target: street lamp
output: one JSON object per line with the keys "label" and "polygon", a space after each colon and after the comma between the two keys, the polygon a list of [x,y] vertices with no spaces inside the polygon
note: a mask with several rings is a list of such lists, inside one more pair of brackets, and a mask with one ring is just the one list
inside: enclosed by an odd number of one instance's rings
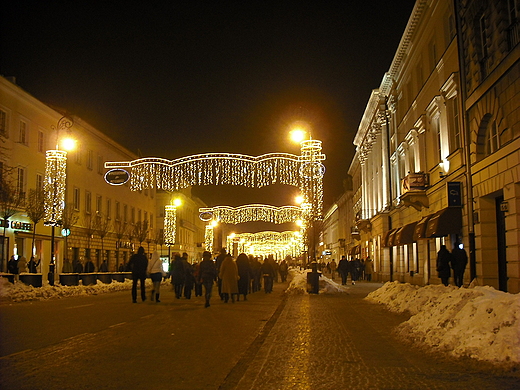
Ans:
{"label": "street lamp", "polygon": [[[60,140],[59,135],[62,130],[70,131],[73,124],[73,120],[64,116],[58,122],[56,128],[56,149],[46,151],[46,161],[44,187],[44,225],[51,226],[51,252],[49,268],[49,284],[54,285],[55,256],[55,227],[62,224],[65,200],[66,180],[67,154],[67,150],[60,150],[59,145]],[[74,144],[68,139],[62,145],[67,148]]]}

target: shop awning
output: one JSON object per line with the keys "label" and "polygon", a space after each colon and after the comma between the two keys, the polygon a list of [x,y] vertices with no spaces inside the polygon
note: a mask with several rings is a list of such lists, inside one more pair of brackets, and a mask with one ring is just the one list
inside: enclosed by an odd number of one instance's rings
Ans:
{"label": "shop awning", "polygon": [[390,235],[397,229],[390,229],[392,230],[388,230],[384,235],[382,241],[382,246],[384,247],[388,247],[392,246],[391,242],[389,241],[390,239]]}
{"label": "shop awning", "polygon": [[360,254],[360,245],[358,245],[353,247],[352,247],[349,252],[349,254],[352,256],[356,256],[354,255]]}
{"label": "shop awning", "polygon": [[395,243],[396,237],[397,235],[402,228],[395,228],[397,229],[393,229],[393,230],[390,234],[388,240],[388,246],[394,246],[397,244]]}
{"label": "shop awning", "polygon": [[459,207],[448,207],[437,212],[429,219],[426,232],[427,237],[442,237],[451,234],[461,233],[460,232],[462,228],[462,209]]}
{"label": "shop awning", "polygon": [[410,244],[414,242],[414,236],[415,228],[417,224],[417,222],[413,222],[404,226],[400,229],[398,231],[395,235],[394,238],[394,245],[398,246],[408,244]]}
{"label": "shop awning", "polygon": [[414,235],[413,238],[415,242],[419,239],[425,239],[429,237],[426,234],[426,230],[428,223],[428,222],[433,215],[434,214],[431,214],[424,217],[419,221],[416,224],[414,231]]}

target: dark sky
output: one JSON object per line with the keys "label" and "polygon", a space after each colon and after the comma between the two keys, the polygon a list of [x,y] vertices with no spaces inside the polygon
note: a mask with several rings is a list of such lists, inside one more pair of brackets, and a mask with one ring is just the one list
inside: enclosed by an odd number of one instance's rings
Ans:
{"label": "dark sky", "polygon": [[[352,142],[371,91],[380,85],[384,72],[388,70],[414,4],[413,0],[383,1],[247,1],[52,1],[12,1],[2,6],[1,19],[0,75],[15,76],[20,86],[43,102],[62,107],[79,116],[132,151],[143,155],[170,158],[209,152],[227,152],[257,155],[273,152],[299,153],[299,147],[289,142],[287,136],[292,120],[303,119],[311,123],[313,138],[323,140],[323,151],[326,155],[325,202],[330,205],[342,192],[342,183],[354,152]],[[291,203],[295,190],[276,186],[268,191],[214,187],[198,190],[198,194],[210,205],[223,204],[237,205],[254,202],[282,205]]]}

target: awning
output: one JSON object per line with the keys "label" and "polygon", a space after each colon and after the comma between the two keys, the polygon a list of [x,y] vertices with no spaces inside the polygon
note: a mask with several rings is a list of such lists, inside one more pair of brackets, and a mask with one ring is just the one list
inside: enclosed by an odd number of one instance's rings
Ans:
{"label": "awning", "polygon": [[426,234],[426,230],[428,223],[428,222],[433,215],[434,214],[431,214],[424,217],[418,222],[417,223],[414,230],[414,234],[413,238],[415,242],[419,239],[425,239],[429,237]]}
{"label": "awning", "polygon": [[393,229],[393,230],[390,234],[388,240],[388,245],[389,247],[394,246],[396,245],[395,241],[397,235],[402,228],[395,228],[397,229]]}
{"label": "awning", "polygon": [[460,232],[462,228],[462,209],[459,207],[449,207],[439,211],[432,216],[428,222],[426,233],[426,237],[442,237],[451,234],[461,233]]}
{"label": "awning", "polygon": [[404,226],[400,229],[399,230],[394,237],[394,245],[398,246],[408,244],[410,244],[414,242],[414,233],[417,222],[413,222]]}
{"label": "awning", "polygon": [[357,254],[360,254],[360,245],[359,245],[352,247],[349,252],[349,255],[353,256]]}
{"label": "awning", "polygon": [[388,247],[392,246],[391,242],[389,242],[390,236],[396,229],[390,229],[392,230],[388,230],[384,235],[382,241],[382,246],[384,247]]}

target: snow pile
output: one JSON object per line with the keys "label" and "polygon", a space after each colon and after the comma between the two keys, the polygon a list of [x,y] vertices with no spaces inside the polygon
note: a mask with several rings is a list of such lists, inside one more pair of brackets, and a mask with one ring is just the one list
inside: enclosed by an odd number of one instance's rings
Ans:
{"label": "snow pile", "polygon": [[[0,278],[0,298],[14,302],[19,302],[41,300],[53,298],[59,298],[84,295],[94,295],[117,291],[130,290],[132,286],[132,280],[125,280],[125,282],[113,282],[109,284],[104,284],[99,281],[96,285],[63,286],[59,284],[52,286],[45,284],[41,287],[34,287],[26,285],[16,280],[14,284],[4,278]],[[151,279],[146,279],[146,288],[152,288]],[[169,284],[166,280],[163,284]]]}
{"label": "snow pile", "polygon": [[487,286],[466,289],[451,286],[433,285],[422,287],[396,282],[388,282],[384,286],[368,295],[366,299],[386,305],[389,310],[396,312],[410,312],[412,318],[396,327],[396,333],[402,338],[459,357],[467,357],[495,363],[520,363],[520,295],[501,292]]}
{"label": "snow pile", "polygon": [[[304,270],[302,271],[294,268],[289,270],[292,279],[289,286],[286,290],[286,293],[291,294],[307,294],[307,274],[311,270]],[[339,284],[335,282],[329,278],[323,275],[320,277],[319,288],[319,294],[334,294],[347,292],[348,288]]]}

